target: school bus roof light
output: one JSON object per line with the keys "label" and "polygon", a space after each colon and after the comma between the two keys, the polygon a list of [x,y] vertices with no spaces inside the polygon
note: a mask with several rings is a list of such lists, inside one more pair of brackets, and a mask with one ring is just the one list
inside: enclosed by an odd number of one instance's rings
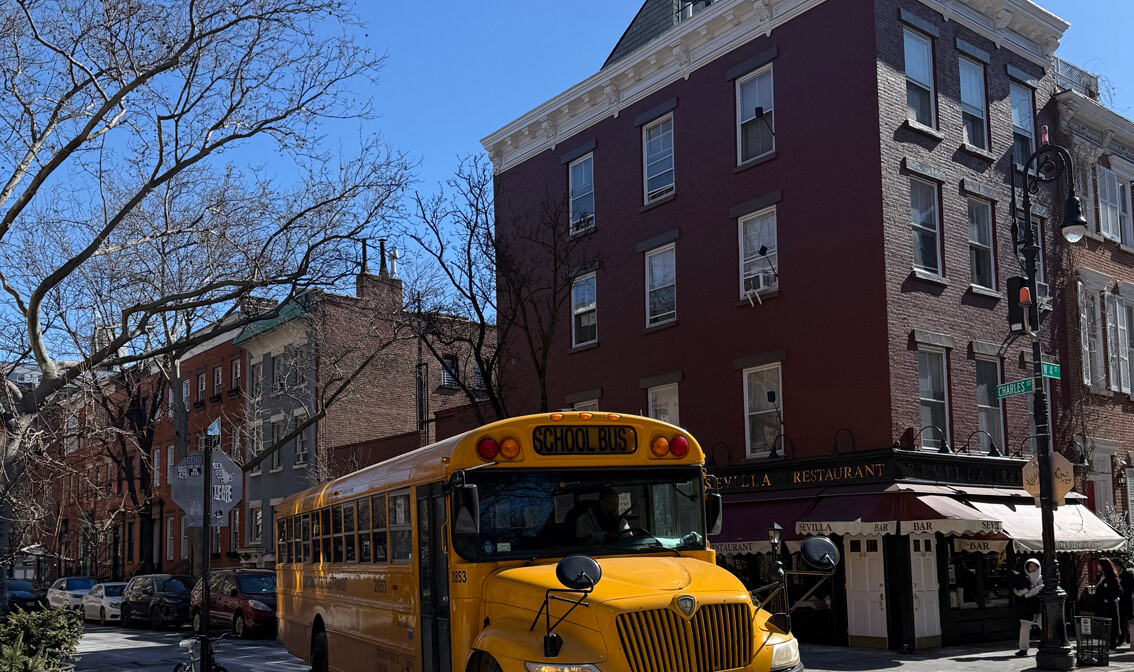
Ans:
{"label": "school bus roof light", "polygon": [[674,457],[681,458],[688,454],[689,448],[688,440],[682,436],[675,436],[669,443],[670,452]]}
{"label": "school bus roof light", "polygon": [[660,436],[653,439],[650,446],[651,453],[656,457],[662,457],[666,455],[670,452],[670,445],[668,440]]}
{"label": "school bus roof light", "polygon": [[582,420],[588,420],[592,419],[593,415],[591,413],[587,412],[582,412],[577,416]]}
{"label": "school bus roof light", "polygon": [[508,460],[513,460],[520,456],[521,448],[519,443],[516,439],[509,437],[500,442],[499,449],[500,456]]}
{"label": "school bus roof light", "polygon": [[621,415],[612,413],[607,415],[607,419],[611,421],[617,421],[621,420]]}
{"label": "school bus roof light", "polygon": [[476,451],[481,458],[486,461],[491,461],[495,459],[499,452],[500,448],[499,444],[493,439],[489,437],[484,437],[476,444]]}
{"label": "school bus roof light", "polygon": [[554,414],[550,414],[549,418],[553,421],[559,421],[563,420],[563,414],[559,413],[552,413]]}

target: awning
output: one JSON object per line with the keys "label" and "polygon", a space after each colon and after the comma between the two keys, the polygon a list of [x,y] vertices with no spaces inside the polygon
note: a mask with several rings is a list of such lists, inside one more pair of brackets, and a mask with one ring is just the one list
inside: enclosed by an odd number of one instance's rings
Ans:
{"label": "awning", "polygon": [[[733,555],[767,553],[772,551],[771,541],[766,540],[749,540],[729,542],[720,542],[710,541],[711,548],[721,555]],[[786,540],[782,542],[789,553],[799,552],[803,540]]]}
{"label": "awning", "polygon": [[906,495],[902,504],[905,505],[900,517],[900,530],[905,533],[932,533],[939,532],[947,536],[964,536],[978,534],[999,534],[1003,530],[1001,521],[951,497],[940,495],[928,495],[912,496]]}
{"label": "awning", "polygon": [[[1054,510],[1055,546],[1057,551],[1080,552],[1120,550],[1126,546],[1125,538],[1083,505],[1063,505]],[[1021,551],[1042,552],[1042,532],[1041,509],[1035,506],[1031,500],[1025,500],[1018,503],[1008,503],[973,501],[972,506],[987,515],[1003,521],[1003,533],[1012,539],[1016,549]]]}
{"label": "awning", "polygon": [[885,535],[897,533],[897,521],[882,501],[889,495],[879,494],[860,494],[854,495],[833,496],[821,498],[810,511],[796,521],[795,532],[802,536],[835,534],[842,535]]}
{"label": "awning", "polygon": [[926,534],[941,533],[947,536],[1001,533],[1001,524],[995,517],[987,515],[951,497],[941,494],[927,494],[889,489],[881,493],[831,496],[825,497],[796,523],[796,532],[801,535],[831,534],[848,535],[878,535],[922,533]]}
{"label": "awning", "polygon": [[796,551],[801,537],[795,533],[793,524],[816,502],[814,498],[777,500],[754,498],[737,501],[728,499],[724,503],[724,517],[721,534],[709,538],[711,547],[722,555],[732,555],[748,553],[768,553],[771,549],[767,530],[775,521],[782,526],[781,540],[786,543],[789,551]]}

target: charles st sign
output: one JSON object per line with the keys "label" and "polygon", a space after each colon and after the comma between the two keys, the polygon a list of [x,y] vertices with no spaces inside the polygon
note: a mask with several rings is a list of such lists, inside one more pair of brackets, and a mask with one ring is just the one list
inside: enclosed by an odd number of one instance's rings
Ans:
{"label": "charles st sign", "polygon": [[[212,454],[212,480],[211,527],[227,527],[228,513],[241,501],[243,494],[243,472],[223,451],[215,450]],[[202,452],[193,452],[175,467],[174,476],[171,485],[171,495],[174,501],[190,517],[186,525],[194,527],[202,526],[204,474]]]}

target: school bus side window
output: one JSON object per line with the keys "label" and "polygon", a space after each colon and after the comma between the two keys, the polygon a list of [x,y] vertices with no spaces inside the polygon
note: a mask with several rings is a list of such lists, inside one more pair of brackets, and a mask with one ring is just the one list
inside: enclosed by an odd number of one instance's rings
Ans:
{"label": "school bus side window", "polygon": [[364,497],[356,501],[358,509],[357,513],[358,549],[360,563],[367,563],[371,562],[371,537],[370,514],[370,500]]}
{"label": "school bus side window", "polygon": [[303,563],[309,563],[312,561],[311,544],[311,531],[309,514],[303,514],[301,526],[302,528],[302,553],[301,557]]}
{"label": "school bus side window", "polygon": [[411,562],[412,553],[412,529],[410,513],[410,496],[407,492],[394,494],[389,497],[388,522],[390,537],[390,561],[397,563]]}
{"label": "school bus side window", "polygon": [[281,518],[277,520],[276,543],[277,550],[276,555],[277,561],[282,563],[286,561],[286,553],[285,549],[286,541],[286,519]]}
{"label": "school bus side window", "polygon": [[323,508],[320,512],[321,546],[322,552],[322,561],[329,564],[332,560],[331,549],[331,526],[330,521],[331,513],[329,508]]}
{"label": "school bus side window", "polygon": [[336,505],[331,508],[331,532],[333,536],[332,546],[333,554],[333,563],[343,563],[343,532],[342,509],[341,505]]}
{"label": "school bus side window", "polygon": [[345,556],[345,562],[352,563],[356,561],[355,512],[355,502],[352,501],[344,505],[344,534]]}
{"label": "school bus side window", "polygon": [[372,522],[373,558],[373,562],[387,562],[386,509],[386,494],[380,494],[372,497],[373,518]]}

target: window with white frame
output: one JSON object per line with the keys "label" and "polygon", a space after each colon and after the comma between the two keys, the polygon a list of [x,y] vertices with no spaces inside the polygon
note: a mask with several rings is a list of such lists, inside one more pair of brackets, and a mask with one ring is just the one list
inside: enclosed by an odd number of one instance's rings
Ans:
{"label": "window with white frame", "polygon": [[976,359],[976,379],[977,387],[976,394],[978,410],[978,425],[980,430],[985,433],[980,434],[980,445],[983,453],[987,453],[991,447],[990,442],[995,444],[1004,454],[1005,445],[1003,437],[1003,401],[997,399],[996,389],[1000,382],[1000,364],[998,360]]}
{"label": "window with white frame", "polygon": [[198,401],[204,401],[206,394],[206,374],[202,373],[197,375],[197,389],[198,393],[197,398]]}
{"label": "window with white frame", "polygon": [[586,400],[577,402],[572,405],[572,409],[576,411],[587,411],[594,412],[599,410],[599,403],[597,399]]}
{"label": "window with white frame", "polygon": [[646,254],[646,326],[652,326],[676,319],[676,286],[675,263],[675,246],[671,244],[651,251]]}
{"label": "window with white frame", "polygon": [[[949,441],[947,376],[945,352],[940,350],[918,350],[917,355],[919,382],[919,393],[921,416],[920,441],[923,448],[929,450],[939,450],[942,446],[942,441]],[[935,427],[938,429],[925,429],[928,427]]]}
{"label": "window with white frame", "polygon": [[287,380],[286,371],[284,367],[284,357],[281,355],[272,357],[272,380],[274,392],[278,394],[283,392],[286,388]]}
{"label": "window with white frame", "polygon": [[457,357],[453,355],[443,355],[440,360],[441,368],[441,387],[457,387],[459,380],[459,368]]}
{"label": "window with white frame", "polygon": [[237,457],[241,455],[240,449],[241,447],[241,433],[239,427],[234,423],[231,430],[231,445],[230,456]]}
{"label": "window with white frame", "polygon": [[996,285],[995,276],[995,266],[993,250],[993,236],[991,204],[986,201],[969,198],[968,203],[968,219],[971,275],[971,281],[973,285],[989,289],[995,289]]}
{"label": "window with white frame", "polygon": [[969,144],[987,150],[987,127],[986,123],[987,113],[984,64],[962,56],[959,60],[961,103],[965,140]]}
{"label": "window with white frame", "polygon": [[167,415],[169,418],[173,418],[174,404],[174,391],[171,386],[167,391],[168,401],[167,411]]}
{"label": "window with white frame", "polygon": [[272,453],[270,458],[271,462],[271,471],[277,471],[282,469],[282,447],[278,445],[287,433],[286,422],[281,421],[272,423]]}
{"label": "window with white frame", "polygon": [[738,130],[738,164],[742,164],[773,152],[775,148],[774,123],[773,108],[774,104],[772,66],[770,64],[737,80],[736,87]]}
{"label": "window with white frame", "polygon": [[188,541],[188,530],[187,526],[188,520],[187,516],[183,514],[180,518],[180,559],[187,559],[188,557],[189,546]]}
{"label": "window with white frame", "polygon": [[1095,511],[1101,514],[1114,511],[1114,492],[1112,463],[1116,450],[1108,445],[1100,445],[1112,443],[1107,441],[1088,439],[1091,469],[1086,479],[1091,484],[1093,492],[1092,503]]}
{"label": "window with white frame", "polygon": [[593,178],[593,154],[589,154],[572,162],[569,167],[569,185],[571,197],[571,233],[580,233],[593,227],[595,223],[594,187]]}
{"label": "window with white frame", "polygon": [[1037,297],[1039,300],[1039,307],[1042,309],[1051,309],[1050,290],[1049,286],[1046,282],[1045,264],[1046,230],[1044,220],[1038,218],[1034,223],[1036,233],[1035,240],[1040,249],[1037,254],[1036,266]]}
{"label": "window with white frame", "polygon": [[[296,438],[295,459],[295,464],[299,465],[306,464],[308,459],[308,429],[304,429]],[[304,422],[306,418],[298,417],[295,419],[298,426]]]}
{"label": "window with white frame", "polygon": [[1013,82],[1010,86],[1010,94],[1011,114],[1013,130],[1013,161],[1017,164],[1022,166],[1034,150],[1034,117],[1033,94],[1032,89]]}
{"label": "window with white frame", "polygon": [[253,543],[262,542],[263,521],[262,508],[258,506],[250,509],[250,536]]}
{"label": "window with white frame", "polygon": [[643,128],[643,148],[645,195],[645,202],[649,203],[673,193],[675,187],[674,170],[673,115],[667,115]]}
{"label": "window with white frame", "polygon": [[223,368],[220,366],[216,366],[213,371],[213,395],[220,395],[223,388]]}
{"label": "window with white frame", "polygon": [[166,560],[174,560],[174,517],[170,516],[166,518]]}
{"label": "window with white frame", "polygon": [[1079,281],[1078,288],[1080,315],[1080,334],[1082,378],[1085,385],[1097,388],[1104,388],[1106,384],[1105,378],[1106,374],[1103,358],[1103,327],[1100,302],[1100,293]]}
{"label": "window with white frame", "polygon": [[175,456],[175,447],[171,445],[166,448],[166,483],[172,485],[173,481],[173,476]]}
{"label": "window with white frame", "polygon": [[1128,196],[1128,182],[1121,180],[1116,172],[1100,165],[1096,167],[1096,181],[1098,193],[1099,232],[1104,238],[1129,244],[1130,236],[1128,231],[1130,218]]}
{"label": "window with white frame", "polygon": [[649,417],[675,425],[679,424],[678,397],[678,384],[671,384],[648,389]]}
{"label": "window with white frame", "polygon": [[1126,330],[1127,340],[1125,344],[1127,352],[1127,371],[1128,378],[1134,385],[1134,302],[1126,304],[1125,308],[1127,331]]}
{"label": "window with white frame", "polygon": [[159,448],[153,451],[152,465],[153,471],[153,475],[152,479],[154,488],[159,487],[161,483],[161,449]]}
{"label": "window with white frame", "polygon": [[255,362],[250,365],[250,376],[249,387],[250,385],[249,395],[251,399],[259,399],[262,392],[262,384],[263,378],[262,373],[263,367],[262,362]]}
{"label": "window with white frame", "polygon": [[1117,192],[1119,204],[1119,216],[1120,242],[1129,247],[1134,247],[1134,215],[1131,211],[1131,181],[1120,175],[1117,180]]}
{"label": "window with white frame", "polygon": [[936,184],[911,177],[910,182],[910,209],[914,262],[914,268],[936,275],[942,275],[941,271],[939,251],[939,235],[938,188]]}
{"label": "window with white frame", "polygon": [[572,338],[573,346],[579,346],[597,341],[597,296],[596,273],[589,273],[575,279],[572,285]]}
{"label": "window with white frame", "polygon": [[934,89],[933,45],[931,39],[918,32],[907,28],[904,31],[905,72],[907,87],[907,114],[909,119],[926,126],[933,127],[935,114]]}
{"label": "window with white frame", "polygon": [[744,217],[739,220],[739,246],[740,250],[741,282],[740,291],[742,298],[747,291],[765,291],[778,289],[778,254],[776,209],[773,207]]}
{"label": "window with white frame", "polygon": [[744,370],[744,400],[746,412],[746,444],[748,457],[758,457],[769,453],[783,431],[781,381],[781,369],[779,363],[778,364]]}
{"label": "window with white frame", "polygon": [[1110,292],[1105,292],[1106,307],[1107,347],[1109,368],[1110,390],[1131,394],[1131,384],[1129,350],[1127,346],[1129,342],[1129,326],[1127,320],[1127,308],[1123,296]]}
{"label": "window with white frame", "polygon": [[231,361],[231,380],[230,385],[231,389],[238,389],[241,385],[241,360],[236,359]]}
{"label": "window with white frame", "polygon": [[[257,422],[250,425],[249,432],[249,443],[248,448],[250,460],[256,458],[263,451],[263,426],[261,422]],[[256,476],[262,474],[262,461],[250,469],[250,476]]]}
{"label": "window with white frame", "polygon": [[186,410],[188,410],[190,403],[190,383],[187,379],[182,381],[182,386],[183,402]]}

